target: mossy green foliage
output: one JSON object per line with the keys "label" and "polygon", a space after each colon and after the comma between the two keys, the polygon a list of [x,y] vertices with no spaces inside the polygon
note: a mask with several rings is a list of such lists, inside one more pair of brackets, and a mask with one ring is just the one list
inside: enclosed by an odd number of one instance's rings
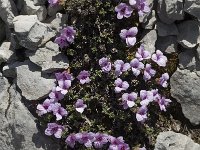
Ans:
{"label": "mossy green foliage", "polygon": [[[102,73],[98,64],[99,59],[106,56],[110,58],[113,63],[116,59],[121,59],[126,62],[130,62],[130,60],[134,58],[135,52],[140,45],[139,43],[132,48],[127,48],[124,42],[122,42],[119,36],[120,30],[123,29],[139,25],[137,13],[129,18],[125,18],[121,20],[117,20],[114,8],[119,2],[112,0],[67,0],[64,5],[69,16],[68,24],[76,28],[77,33],[74,44],[68,48],[61,50],[66,53],[70,61],[70,66],[69,71],[75,78],[81,70],[88,70],[91,74],[91,83],[81,86],[78,80],[74,80],[70,89],[64,100],[61,101],[63,107],[65,105],[69,115],[57,123],[67,126],[65,127],[69,130],[62,136],[65,137],[70,133],[75,133],[83,131],[99,132],[106,133],[117,137],[119,136],[123,136],[126,142],[134,149],[137,145],[144,144],[151,149],[152,147],[149,137],[153,137],[157,132],[157,130],[149,126],[147,121],[146,125],[142,125],[136,121],[135,114],[137,107],[130,109],[124,110],[121,104],[121,94],[114,94],[114,80],[116,79],[113,72],[109,74]],[[138,92],[142,89],[146,89],[149,90],[153,88],[157,88],[156,80],[160,77],[162,73],[168,72],[171,74],[175,71],[176,65],[176,55],[174,54],[168,57],[169,61],[166,68],[159,67],[156,65],[152,66],[157,70],[157,74],[153,79],[146,83],[143,81],[142,76],[134,77],[130,71],[121,76],[122,80],[129,81],[130,86],[127,92]],[[83,114],[76,112],[74,105],[77,99],[81,98],[88,105]],[[157,105],[153,105],[150,109],[153,115],[149,114],[151,120],[157,121],[158,117],[154,118],[154,114],[158,115],[160,110]],[[169,98],[170,95],[169,88],[166,89],[159,87],[160,94],[164,95]],[[41,119],[47,118],[42,122],[55,122],[55,117],[50,114]],[[139,30],[138,39],[140,36],[141,30]],[[77,147],[74,149],[82,149],[81,147]],[[63,145],[64,143],[64,137],[63,139]]]}

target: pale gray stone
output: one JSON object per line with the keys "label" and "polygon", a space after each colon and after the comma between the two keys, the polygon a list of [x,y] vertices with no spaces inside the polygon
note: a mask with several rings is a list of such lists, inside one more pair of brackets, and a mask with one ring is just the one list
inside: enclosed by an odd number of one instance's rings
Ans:
{"label": "pale gray stone", "polygon": [[63,69],[67,69],[69,66],[68,57],[59,51],[59,46],[51,41],[46,44],[46,47],[42,48],[40,48],[34,53],[27,53],[27,54],[32,62],[36,64],[42,68],[42,71],[50,73],[55,71],[58,70]]}
{"label": "pale gray stone", "polygon": [[21,16],[17,16],[13,19],[14,27],[14,31],[19,34],[27,34],[27,32],[29,32],[32,27],[38,20],[36,15],[19,15]]}
{"label": "pale gray stone", "polygon": [[7,60],[12,61],[11,59],[16,60],[16,56],[14,56],[14,53],[11,49],[11,43],[9,42],[3,42],[0,47],[0,64],[3,62],[7,62],[9,61]]}
{"label": "pale gray stone", "polygon": [[152,10],[148,17],[147,16],[147,21],[146,22],[142,24],[143,28],[148,29],[154,29],[155,24],[157,20],[155,14],[155,10]]}
{"label": "pale gray stone", "polygon": [[17,67],[24,64],[24,62],[21,62],[17,61],[15,62],[4,66],[2,70],[3,70],[3,75],[6,77],[12,78],[16,78],[17,77],[16,70]]}
{"label": "pale gray stone", "polygon": [[1,150],[55,150],[59,150],[59,146],[57,142],[53,140],[38,131],[35,121],[35,119],[22,102],[21,103],[22,98],[18,92],[17,93],[15,85],[10,86],[5,78],[0,74],[0,95],[1,99],[0,104],[0,140]]}
{"label": "pale gray stone", "polygon": [[1,0],[0,3],[0,18],[2,18],[2,19],[9,27],[13,27],[13,20],[16,15],[18,15],[18,12],[16,7],[13,1],[14,0]]}
{"label": "pale gray stone", "polygon": [[156,28],[158,32],[158,35],[161,36],[167,36],[174,35],[178,35],[178,29],[176,25],[175,24],[175,23],[170,24],[166,24],[161,22],[157,22],[156,26],[157,24]]}
{"label": "pale gray stone", "polygon": [[156,49],[155,48],[155,44],[157,39],[157,35],[156,30],[152,30],[148,31],[145,31],[142,35],[141,42],[144,46],[144,48],[152,53],[154,53]]}
{"label": "pale gray stone", "polygon": [[52,29],[56,30],[57,32],[61,32],[59,31],[63,28],[62,27],[66,25],[68,19],[68,15],[66,14],[57,13],[56,15],[46,20],[45,19],[45,23],[48,23]]}
{"label": "pale gray stone", "polygon": [[170,24],[177,20],[183,20],[184,18],[183,4],[183,0],[158,0],[158,7],[157,9],[158,15],[161,21],[167,24]]}
{"label": "pale gray stone", "polygon": [[17,85],[21,91],[23,96],[28,100],[37,100],[43,98],[48,95],[51,90],[54,85],[55,87],[55,79],[47,79],[42,77],[38,67],[36,65],[29,61],[25,61],[23,65],[16,67],[17,75]]}
{"label": "pale gray stone", "polygon": [[23,0],[23,7],[21,11],[21,15],[37,15],[39,21],[44,21],[46,18],[47,14],[47,10],[45,6],[35,6],[33,1],[31,0]]}
{"label": "pale gray stone", "polygon": [[179,24],[178,25],[179,34],[178,37],[178,43],[182,45],[183,47],[187,48],[191,48],[195,47],[199,42],[200,44],[200,23],[198,21],[192,20],[187,20],[189,21],[185,21]]}
{"label": "pale gray stone", "polygon": [[177,69],[177,70],[172,76],[170,79],[171,91],[170,89],[172,97],[176,99],[181,105],[183,113],[185,116],[185,117],[189,119],[192,124],[196,125],[200,124],[200,97],[199,93],[200,89],[200,76],[194,72],[189,71],[191,70],[183,69],[184,70]]}
{"label": "pale gray stone", "polygon": [[177,48],[178,44],[177,41],[177,37],[175,36],[167,36],[165,37],[158,37],[157,41],[156,42],[156,49],[160,50],[165,53],[170,54],[176,52],[177,52]]}
{"label": "pale gray stone", "polygon": [[197,57],[196,58],[197,54],[197,50],[196,52],[195,48],[191,49],[182,49],[182,51],[179,55],[178,57],[179,59],[179,68],[182,69],[187,69],[191,71],[195,71],[198,70],[198,61],[199,61]]}
{"label": "pale gray stone", "polygon": [[198,0],[185,0],[184,7],[184,11],[196,17],[200,20],[200,1]]}
{"label": "pale gray stone", "polygon": [[196,143],[190,138],[185,135],[178,133],[176,133],[172,131],[168,131],[166,132],[161,132],[158,136],[156,141],[155,148],[154,150],[198,150],[200,149],[200,145]]}
{"label": "pale gray stone", "polygon": [[56,35],[55,31],[50,28],[47,24],[42,23],[37,20],[37,16],[35,15],[32,15],[28,16],[17,16],[14,20],[14,29],[17,37],[20,43],[19,44],[24,47],[30,50],[35,50],[39,47],[43,45]]}

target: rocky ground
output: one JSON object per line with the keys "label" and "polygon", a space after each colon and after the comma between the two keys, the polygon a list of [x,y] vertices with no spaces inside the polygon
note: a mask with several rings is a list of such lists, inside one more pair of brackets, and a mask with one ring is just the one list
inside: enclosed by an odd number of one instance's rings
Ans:
{"label": "rocky ground", "polygon": [[[59,143],[43,134],[37,124],[34,113],[30,107],[35,101],[39,101],[46,97],[56,81],[52,75],[54,71],[69,67],[68,57],[59,51],[58,45],[54,43],[52,39],[56,36],[63,25],[67,24],[68,14],[64,14],[61,6],[52,7],[48,6],[46,0],[0,0],[0,70],[0,150],[54,150],[59,149]],[[169,113],[155,125],[156,129],[159,128],[161,133],[158,135],[155,146],[155,150],[200,150],[200,94],[198,93],[200,89],[200,3],[198,0],[148,0],[151,7],[151,12],[143,17],[139,18],[142,23],[142,27],[144,30],[141,41],[143,42],[147,50],[154,52],[157,48],[167,54],[176,53],[179,61],[177,69],[170,79],[171,95],[174,100],[169,109]]]}

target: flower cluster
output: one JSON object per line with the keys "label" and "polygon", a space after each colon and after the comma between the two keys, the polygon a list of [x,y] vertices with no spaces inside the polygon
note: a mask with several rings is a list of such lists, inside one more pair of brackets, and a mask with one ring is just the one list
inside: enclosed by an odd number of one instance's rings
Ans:
{"label": "flower cluster", "polygon": [[[152,79],[156,74],[156,70],[152,68],[151,61],[155,63],[159,66],[161,67],[165,67],[167,62],[167,57],[163,55],[163,53],[159,50],[158,49],[155,53],[151,55],[147,50],[145,50],[143,45],[141,45],[135,55],[135,56],[134,60],[133,58],[130,63],[125,63],[121,60],[116,60],[113,65],[109,59],[104,57],[98,61],[103,73],[104,72],[107,73],[111,71],[111,67],[114,66],[114,72],[116,77],[118,77],[115,81],[114,83],[115,87],[114,91],[116,92],[114,93],[120,93],[124,91],[125,93],[122,94],[122,104],[124,109],[132,108],[132,107],[136,105],[136,100],[140,100],[140,105],[141,105],[136,114],[136,120],[140,122],[144,122],[147,118],[148,105],[152,102],[158,103],[160,110],[165,111],[166,111],[166,106],[172,101],[169,99],[167,99],[158,93],[158,89],[146,90],[141,90],[138,98],[138,94],[134,92],[128,93],[126,93],[126,91],[129,87],[129,83],[127,81],[123,81],[119,76],[121,76],[124,72],[128,72],[131,68],[133,76],[137,77],[142,74],[144,82],[145,81],[146,82]],[[165,88],[168,86],[167,80],[168,82],[169,77],[168,73],[164,73],[159,79],[158,84]],[[109,63],[109,70],[105,71],[104,67],[108,65]],[[106,60],[106,65],[102,65],[102,60]]]}
{"label": "flower cluster", "polygon": [[[56,117],[56,119],[57,121],[62,119],[62,117],[67,116],[68,112],[63,108],[59,102],[59,101],[63,99],[66,94],[67,94],[72,82],[74,79],[72,75],[65,71],[63,72],[55,73],[56,79],[58,83],[58,85],[52,88],[52,90],[49,94],[49,98],[46,99],[43,103],[44,104],[38,104],[37,107],[37,111],[36,111],[40,117],[41,116],[44,115],[44,114],[52,112]],[[79,79],[81,84],[87,83],[90,81],[89,76],[89,72],[84,70],[80,72],[77,78]],[[80,99],[79,98],[75,104],[75,108],[78,112],[83,113],[84,109],[88,106],[85,104],[84,104],[83,100]],[[82,77],[84,73],[84,77],[80,78],[81,75]]]}
{"label": "flower cluster", "polygon": [[75,133],[69,134],[65,141],[67,145],[71,147],[73,149],[76,143],[82,144],[86,147],[89,148],[93,147],[97,149],[101,148],[105,145],[109,143],[109,147],[108,150],[130,150],[129,145],[124,142],[123,137],[119,137],[117,138],[106,134],[100,133],[86,132],[84,132],[80,133],[73,134]]}
{"label": "flower cluster", "polygon": [[117,19],[122,19],[123,17],[127,18],[130,17],[134,9],[138,11],[138,15],[141,16],[145,15],[144,14],[144,13],[148,13],[150,10],[150,9],[146,1],[147,0],[129,0],[129,4],[131,5],[127,5],[126,3],[120,3],[119,5],[115,7],[115,11],[117,12]]}
{"label": "flower cluster", "polygon": [[141,16],[145,15],[143,14],[146,13],[150,12],[150,9],[146,1],[147,0],[129,0],[129,4],[131,5],[127,5],[126,3],[120,3],[117,7],[116,5],[115,10],[117,13],[117,17],[118,19],[122,19],[123,17],[127,18],[130,17],[133,11],[133,10],[137,10],[138,11],[138,15]]}
{"label": "flower cluster", "polygon": [[55,39],[55,43],[57,43],[60,47],[61,48],[67,47],[74,42],[75,34],[76,34],[76,30],[74,30],[74,28],[70,26],[69,26],[65,27],[65,28],[61,30],[61,32],[60,36]]}

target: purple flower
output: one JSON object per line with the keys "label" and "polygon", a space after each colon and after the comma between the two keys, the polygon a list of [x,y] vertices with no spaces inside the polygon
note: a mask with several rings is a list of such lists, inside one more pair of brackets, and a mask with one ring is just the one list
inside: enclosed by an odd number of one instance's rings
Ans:
{"label": "purple flower", "polygon": [[158,64],[160,66],[165,67],[167,62],[167,57],[163,55],[163,54],[160,50],[156,50],[156,54],[153,54],[152,56],[152,60]]}
{"label": "purple flower", "polygon": [[129,68],[130,70],[130,64],[129,63],[125,63],[121,60],[117,60],[114,62],[115,72],[116,76],[118,76],[122,74],[122,72],[126,72]]}
{"label": "purple flower", "polygon": [[57,5],[58,4],[58,0],[48,0],[48,2],[50,5],[51,6]]}
{"label": "purple flower", "polygon": [[137,98],[137,93],[133,92],[132,93],[128,94],[130,93],[125,93],[122,95],[123,107],[125,109],[133,107],[135,104],[135,102],[134,102]]}
{"label": "purple flower", "polygon": [[57,81],[62,80],[71,80],[72,81],[73,80],[73,76],[69,73],[66,71],[61,72],[55,73],[55,76]]}
{"label": "purple flower", "polygon": [[134,6],[134,8],[138,10],[138,12],[139,16],[143,16],[144,13],[146,13],[150,12],[150,9],[146,1],[147,0],[129,0],[129,4],[133,6]]}
{"label": "purple flower", "polygon": [[147,118],[147,107],[145,106],[141,106],[137,112],[136,114],[136,118],[138,122],[144,123]]}
{"label": "purple flower", "polygon": [[51,93],[50,92],[49,97],[55,101],[56,102],[64,98],[64,96],[60,91],[56,91],[56,87],[53,87]]}
{"label": "purple flower", "polygon": [[41,116],[51,111],[49,109],[50,103],[51,105],[54,100],[50,99],[46,99],[43,103],[44,104],[38,104],[37,106],[37,110],[36,111],[39,116]]}
{"label": "purple flower", "polygon": [[77,78],[78,79],[79,79],[81,84],[89,83],[91,81],[89,77],[90,77],[90,73],[87,71],[84,70],[80,72]]}
{"label": "purple flower", "polygon": [[131,16],[131,14],[133,11],[133,9],[131,7],[124,3],[120,3],[119,5],[115,7],[115,11],[117,12],[117,17],[118,19],[122,19],[123,17],[127,18]]}
{"label": "purple flower", "polygon": [[115,93],[119,93],[124,90],[127,90],[129,86],[128,82],[124,81],[123,81],[119,78],[117,78],[114,83],[116,87],[115,88]]}
{"label": "purple flower", "polygon": [[164,75],[163,73],[159,80],[159,83],[161,86],[166,88],[168,85],[167,81],[169,80],[169,74],[168,73],[164,73]]}
{"label": "purple flower", "polygon": [[130,148],[128,144],[124,143],[123,144],[119,144],[118,146],[118,150],[130,150]]}
{"label": "purple flower", "polygon": [[137,27],[133,27],[128,30],[124,29],[121,30],[120,36],[122,40],[126,40],[127,47],[128,46],[134,46],[136,42],[136,37],[135,36],[137,35],[138,31]]}
{"label": "purple flower", "polygon": [[61,35],[63,35],[67,38],[66,39],[69,43],[73,43],[74,41],[75,36],[76,32],[76,30],[74,30],[74,28],[70,26],[65,27],[61,32]]}
{"label": "purple flower", "polygon": [[111,69],[111,63],[109,59],[104,57],[99,60],[99,64],[103,72],[108,73]]}
{"label": "purple flower", "polygon": [[151,102],[154,100],[153,93],[151,91],[141,90],[140,92],[140,96],[141,100],[140,104],[146,106]]}
{"label": "purple flower", "polygon": [[56,91],[60,91],[63,95],[67,94],[69,89],[71,86],[71,80],[59,80],[58,83],[59,86],[56,87]]}
{"label": "purple flower", "polygon": [[133,74],[137,77],[140,73],[140,70],[143,69],[144,69],[144,64],[137,59],[136,58],[134,59],[130,62],[130,64]]}
{"label": "purple flower", "polygon": [[136,53],[136,58],[140,61],[144,60],[145,59],[150,59],[151,57],[151,56],[150,52],[144,49],[144,45],[141,45],[138,49],[138,51]]}
{"label": "purple flower", "polygon": [[153,69],[152,69],[150,64],[146,64],[146,67],[145,67],[143,79],[146,81],[151,79],[151,77],[153,77],[156,73],[157,72]]}
{"label": "purple flower", "polygon": [[94,140],[94,133],[90,132],[88,133],[85,132],[81,133],[77,133],[76,136],[77,141],[81,144],[84,144],[88,149],[88,147],[92,147],[92,143]]}
{"label": "purple flower", "polygon": [[76,111],[80,112],[78,113],[83,113],[84,109],[87,108],[87,105],[83,103],[83,100],[82,99],[78,99],[76,103],[75,104]]}
{"label": "purple flower", "polygon": [[108,135],[99,133],[96,133],[94,136],[94,147],[97,148],[102,148],[104,144],[106,144],[108,141]]}
{"label": "purple flower", "polygon": [[170,99],[166,99],[165,97],[161,97],[158,101],[159,106],[161,111],[166,111],[166,106],[168,106],[171,101]]}
{"label": "purple flower", "polygon": [[157,102],[158,100],[159,98],[160,100],[160,94],[158,93],[158,89],[154,89],[150,91],[153,93],[153,101]]}
{"label": "purple flower", "polygon": [[108,150],[120,150],[118,147],[119,145],[124,144],[123,136],[122,138],[121,136],[117,138],[112,136],[109,136],[109,139],[110,145]]}
{"label": "purple flower", "polygon": [[63,107],[62,108],[60,103],[54,103],[56,104],[52,104],[49,106],[49,110],[51,110],[56,117],[56,119],[57,121],[62,119],[63,116],[67,116],[68,114],[68,113]]}
{"label": "purple flower", "polygon": [[69,44],[65,36],[64,35],[60,35],[60,36],[56,38],[54,42],[59,45],[60,48],[68,47],[69,45]]}
{"label": "purple flower", "polygon": [[62,134],[63,129],[64,130],[63,126],[59,125],[55,123],[48,123],[48,126],[46,130],[45,129],[45,134],[49,136],[53,135],[57,138],[61,138]]}
{"label": "purple flower", "polygon": [[116,145],[124,143],[123,137],[121,136],[117,138],[112,136],[109,136],[108,139],[111,144]]}
{"label": "purple flower", "polygon": [[144,147],[138,149],[141,150],[146,150],[146,149],[145,145]]}
{"label": "purple flower", "polygon": [[71,134],[67,137],[65,141],[67,145],[71,147],[72,148],[74,148],[76,140],[76,137],[74,133]]}

